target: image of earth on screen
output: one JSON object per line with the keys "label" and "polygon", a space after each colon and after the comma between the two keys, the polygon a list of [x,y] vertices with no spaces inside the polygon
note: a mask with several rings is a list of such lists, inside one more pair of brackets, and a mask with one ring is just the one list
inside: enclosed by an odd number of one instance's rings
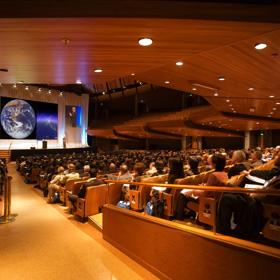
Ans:
{"label": "image of earth on screen", "polygon": [[0,138],[3,139],[35,139],[40,140],[47,139],[45,140],[57,139],[58,108],[57,104],[48,103],[31,101],[1,97],[0,103],[1,101]]}

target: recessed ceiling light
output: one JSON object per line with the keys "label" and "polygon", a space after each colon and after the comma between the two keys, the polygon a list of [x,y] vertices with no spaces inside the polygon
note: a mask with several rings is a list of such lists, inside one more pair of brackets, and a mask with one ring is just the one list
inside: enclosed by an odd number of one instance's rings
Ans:
{"label": "recessed ceiling light", "polygon": [[266,43],[258,43],[255,45],[255,49],[260,50],[264,49],[268,46],[267,45]]}
{"label": "recessed ceiling light", "polygon": [[166,84],[170,84],[170,81],[166,80],[168,81],[163,82]]}
{"label": "recessed ceiling light", "polygon": [[224,81],[225,79],[225,77],[221,76],[219,77],[218,78],[219,81]]}
{"label": "recessed ceiling light", "polygon": [[214,93],[214,96],[219,96],[219,94],[218,93]]}
{"label": "recessed ceiling light", "polygon": [[280,105],[280,102],[277,102],[276,105]]}
{"label": "recessed ceiling light", "polygon": [[194,87],[191,89],[194,91],[198,90]]}
{"label": "recessed ceiling light", "polygon": [[278,109],[274,107],[273,109],[274,111]]}
{"label": "recessed ceiling light", "polygon": [[131,76],[135,76],[135,73],[131,73]]}
{"label": "recessed ceiling light", "polygon": [[184,63],[181,61],[177,61],[176,64],[178,66],[182,66]]}
{"label": "recessed ceiling light", "polygon": [[253,87],[249,87],[248,90],[249,91],[253,91],[255,89]]}
{"label": "recessed ceiling light", "polygon": [[230,102],[229,98],[228,100],[227,98],[226,102]]}
{"label": "recessed ceiling light", "polygon": [[148,38],[142,38],[138,40],[139,45],[144,46],[148,46],[152,45],[153,41],[152,39]]}
{"label": "recessed ceiling light", "polygon": [[77,79],[79,80],[76,80],[76,84],[82,84],[81,80]]}
{"label": "recessed ceiling light", "polygon": [[275,96],[274,95],[270,95],[269,98],[274,98]]}
{"label": "recessed ceiling light", "polygon": [[94,72],[96,73],[100,73],[104,70],[100,69],[95,69]]}

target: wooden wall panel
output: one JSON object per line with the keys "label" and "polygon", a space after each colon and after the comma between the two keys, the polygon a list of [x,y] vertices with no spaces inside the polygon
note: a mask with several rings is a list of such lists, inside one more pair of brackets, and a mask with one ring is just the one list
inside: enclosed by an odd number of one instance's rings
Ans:
{"label": "wooden wall panel", "polygon": [[272,257],[235,246],[221,242],[212,238],[208,238],[191,233],[176,227],[172,226],[173,222],[165,221],[161,224],[158,218],[150,217],[146,218],[141,214],[136,213],[130,214],[133,211],[125,210],[121,210],[116,207],[111,205],[104,206],[103,217],[103,238],[147,268],[162,279],[186,279],[231,280],[241,279],[252,280],[274,279],[278,278],[279,268],[280,263],[278,258]]}

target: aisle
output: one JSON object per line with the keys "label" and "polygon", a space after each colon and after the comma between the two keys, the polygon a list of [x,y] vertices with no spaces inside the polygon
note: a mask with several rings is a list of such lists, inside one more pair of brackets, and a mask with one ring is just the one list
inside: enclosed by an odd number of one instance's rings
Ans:
{"label": "aisle", "polygon": [[0,279],[21,280],[42,280],[46,279],[53,280],[100,279],[104,280],[111,279],[157,279],[153,275],[113,247],[102,239],[102,234],[87,224],[81,224],[74,221],[65,216],[61,210],[60,206],[46,204],[42,197],[32,189],[32,185],[25,185],[21,176],[16,172],[14,163],[9,164],[9,174],[13,177],[12,184],[12,212],[19,214],[15,222],[7,225],[0,225]]}

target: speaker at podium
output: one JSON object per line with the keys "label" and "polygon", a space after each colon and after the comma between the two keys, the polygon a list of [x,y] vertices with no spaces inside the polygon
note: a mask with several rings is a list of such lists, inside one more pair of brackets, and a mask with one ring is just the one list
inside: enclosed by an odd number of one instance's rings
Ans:
{"label": "speaker at podium", "polygon": [[42,147],[43,149],[47,149],[48,143],[46,140],[43,140],[42,143]]}

